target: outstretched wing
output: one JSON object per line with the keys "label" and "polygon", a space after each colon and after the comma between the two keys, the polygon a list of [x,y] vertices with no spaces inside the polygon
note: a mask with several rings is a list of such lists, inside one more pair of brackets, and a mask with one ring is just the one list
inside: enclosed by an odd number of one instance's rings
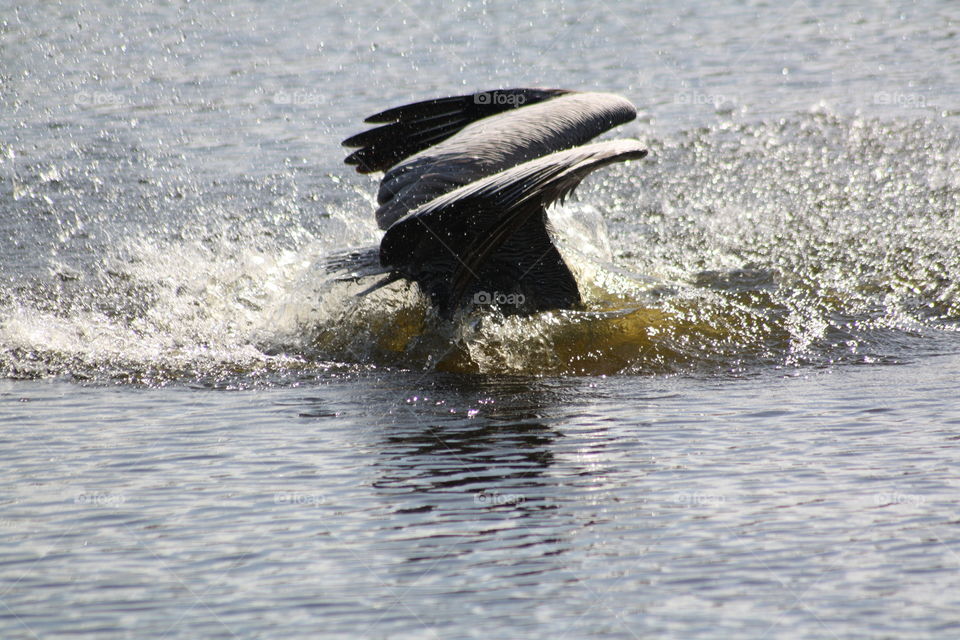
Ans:
{"label": "outstretched wing", "polygon": [[[447,193],[418,208],[390,226],[380,244],[380,263],[421,283],[445,313],[455,308],[472,287],[490,280],[501,281],[498,272],[518,264],[529,264],[518,280],[529,277],[533,281],[567,283],[561,297],[570,297],[569,283],[576,284],[545,231],[547,206],[568,196],[590,172],[611,163],[644,157],[647,153],[636,140],[615,140],[569,149],[527,162]],[[543,300],[534,307],[570,306],[561,299],[554,305],[550,290],[539,292],[532,288],[530,294]],[[517,246],[516,237],[535,238],[529,247]],[[503,282],[512,287],[519,274],[510,274]],[[536,233],[536,226],[543,227],[543,233]]]}
{"label": "outstretched wing", "polygon": [[385,170],[402,160],[457,133],[471,122],[515,108],[543,101],[570,92],[558,89],[536,89],[517,88],[490,91],[418,102],[382,111],[365,119],[366,123],[383,125],[353,136],[343,141],[345,147],[361,147],[345,159],[345,164],[356,165],[358,173],[371,173]]}
{"label": "outstretched wing", "polygon": [[[348,161],[359,153],[383,160],[366,166],[388,167],[378,191],[377,222],[384,230],[418,206],[460,187],[539,157],[583,144],[613,127],[631,120],[636,116],[635,107],[626,99],[612,94],[558,90],[512,89],[419,103],[386,111],[374,118],[397,118],[395,123],[366,132],[345,141],[348,146],[369,144],[348,157]],[[478,100],[482,103],[482,110],[468,104]]]}

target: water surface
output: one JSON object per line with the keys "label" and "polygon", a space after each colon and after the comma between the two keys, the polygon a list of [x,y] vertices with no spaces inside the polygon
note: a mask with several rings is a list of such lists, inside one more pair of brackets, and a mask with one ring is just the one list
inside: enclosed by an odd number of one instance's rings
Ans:
{"label": "water surface", "polygon": [[[8,9],[0,20],[0,559],[0,633],[4,638],[621,637],[731,638],[954,637],[960,632],[960,522],[957,381],[960,377],[960,180],[957,14],[951,3],[930,1],[864,9],[853,3],[734,3],[708,9],[694,3],[466,3],[455,9],[432,3],[174,3],[136,7],[107,2]],[[617,92],[637,103],[641,117],[614,134],[638,137],[651,149],[648,159],[600,171],[582,184],[579,200],[551,212],[564,250],[581,279],[586,308],[522,318],[477,311],[452,324],[437,321],[414,290],[397,286],[357,302],[359,286],[332,282],[319,265],[331,251],[378,241],[372,214],[375,179],[349,172],[338,141],[360,130],[365,115],[413,100],[504,86],[552,86]]]}

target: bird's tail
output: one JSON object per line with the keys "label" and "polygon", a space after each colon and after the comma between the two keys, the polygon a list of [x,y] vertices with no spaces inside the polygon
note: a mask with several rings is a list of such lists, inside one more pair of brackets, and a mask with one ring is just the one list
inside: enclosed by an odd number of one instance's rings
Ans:
{"label": "bird's tail", "polygon": [[358,297],[366,295],[403,277],[391,269],[381,265],[379,247],[370,247],[345,250],[326,256],[322,261],[324,271],[332,275],[335,282],[358,282],[365,278],[376,276],[384,276],[371,286],[356,294]]}
{"label": "bird's tail", "polygon": [[387,273],[391,270],[380,265],[379,247],[373,246],[372,247],[358,248],[343,250],[326,256],[321,260],[325,272],[333,275],[335,281],[357,281],[365,277]]}

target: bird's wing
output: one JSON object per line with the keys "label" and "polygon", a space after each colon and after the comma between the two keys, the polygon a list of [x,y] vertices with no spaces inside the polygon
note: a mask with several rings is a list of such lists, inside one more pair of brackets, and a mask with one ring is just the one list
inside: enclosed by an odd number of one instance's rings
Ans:
{"label": "bird's wing", "polygon": [[404,159],[450,137],[474,121],[525,105],[537,103],[570,92],[558,89],[534,89],[519,88],[489,91],[423,101],[389,109],[367,117],[364,122],[382,125],[353,136],[343,141],[344,146],[356,148],[345,160],[346,164],[355,165],[358,173],[371,173],[385,170]]}
{"label": "bird's wing", "polygon": [[[446,193],[401,218],[386,231],[380,246],[380,259],[383,266],[413,273],[425,270],[450,270],[442,280],[449,283],[448,291],[442,293],[447,306],[455,306],[484,267],[485,263],[522,227],[535,215],[542,215],[548,206],[567,197],[590,172],[611,163],[644,157],[647,153],[636,140],[615,140],[573,148],[530,161]],[[547,247],[530,247],[531,251],[546,251],[551,245],[548,238]]]}
{"label": "bird's wing", "polygon": [[[449,99],[462,106],[446,113],[433,111],[442,100],[397,108],[401,114],[397,123],[378,128],[347,140],[345,144],[358,144],[368,141],[363,136],[370,135],[370,145],[355,153],[378,151],[383,158],[391,158],[377,194],[379,207],[376,216],[380,228],[385,229],[409,212],[429,201],[452,190],[539,157],[583,144],[613,127],[632,120],[636,115],[636,108],[625,98],[612,94],[555,90],[514,89],[505,91],[492,91]],[[480,111],[471,103],[483,94],[490,103],[508,103],[518,108],[504,109],[503,104],[483,105]],[[429,117],[443,121],[434,132],[429,125]],[[406,108],[409,114],[426,113],[420,120],[403,115]],[[393,115],[391,110],[378,115]]]}

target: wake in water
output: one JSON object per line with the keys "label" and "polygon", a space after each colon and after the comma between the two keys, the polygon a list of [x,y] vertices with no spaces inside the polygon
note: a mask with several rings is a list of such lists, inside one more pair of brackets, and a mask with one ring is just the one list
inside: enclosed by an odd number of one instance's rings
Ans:
{"label": "wake in water", "polygon": [[[658,374],[693,371],[743,374],[763,368],[901,361],[960,348],[960,222],[960,141],[956,132],[926,121],[884,122],[813,113],[777,122],[721,126],[680,133],[676,138],[647,141],[653,159],[638,172],[615,169],[582,185],[581,201],[550,212],[569,233],[557,242],[581,286],[584,310],[547,311],[529,316],[505,316],[492,307],[473,309],[450,322],[439,317],[416,287],[398,282],[360,299],[361,283],[338,282],[324,267],[326,257],[344,246],[369,244],[377,235],[368,219],[369,205],[340,185],[325,189],[328,208],[313,227],[302,221],[318,213],[275,194],[290,187],[267,181],[249,188],[243,205],[257,212],[239,223],[228,206],[194,205],[190,225],[117,224],[113,211],[136,212],[145,194],[121,189],[107,195],[85,184],[98,178],[71,167],[19,166],[15,185],[4,187],[4,214],[22,237],[37,237],[33,247],[18,245],[3,257],[0,290],[0,376],[15,377],[63,376],[81,380],[218,384],[285,384],[382,367],[521,374]],[[184,207],[184,197],[160,197],[158,207]]]}

